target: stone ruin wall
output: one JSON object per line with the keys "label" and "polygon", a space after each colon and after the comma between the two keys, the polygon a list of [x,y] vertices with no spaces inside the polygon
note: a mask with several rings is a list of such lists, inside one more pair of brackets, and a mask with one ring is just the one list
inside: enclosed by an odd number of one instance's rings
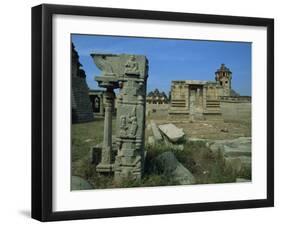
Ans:
{"label": "stone ruin wall", "polygon": [[86,82],[86,76],[84,70],[80,68],[81,66],[78,54],[74,47],[74,45],[72,45],[72,66],[71,70],[72,78],[72,89],[71,93],[72,111],[72,123],[76,123],[92,121],[93,119],[93,113],[89,95],[88,96],[89,89]]}
{"label": "stone ruin wall", "polygon": [[190,80],[182,81],[172,81],[171,92],[171,103],[169,111],[169,115],[183,115],[181,114],[190,115],[200,115],[201,119],[203,114],[208,115],[221,115],[220,108],[220,104],[219,97],[221,94],[221,87],[215,83],[211,83],[207,81]]}
{"label": "stone ruin wall", "polygon": [[[223,96],[223,89],[218,85],[211,83],[205,83],[204,86],[206,90],[206,98],[204,99],[203,108],[202,112],[206,120],[214,120],[237,121],[241,121],[246,122],[251,120],[251,97],[243,96]],[[190,97],[188,97],[191,93],[191,85],[187,85],[185,81],[173,81],[171,89],[171,108],[169,109],[169,113],[171,118],[176,119],[185,115],[189,118],[191,114],[190,110],[193,106],[190,106]],[[199,98],[201,106],[202,98]],[[199,95],[203,94],[201,89]]]}
{"label": "stone ruin wall", "polygon": [[166,117],[168,116],[168,112],[170,105],[171,104],[163,104],[159,105],[155,104],[150,104],[146,103],[146,115],[153,118],[154,117]]}
{"label": "stone ruin wall", "polygon": [[88,94],[88,87],[85,81],[85,79],[77,77],[73,77],[75,78],[72,78],[72,101],[73,119],[73,123],[85,122],[92,121],[93,119],[93,112],[91,106],[91,105]]}
{"label": "stone ruin wall", "polygon": [[251,121],[252,111],[251,101],[251,97],[244,96],[240,96],[238,97],[222,97],[221,100],[221,106],[222,116],[225,121],[238,121],[249,122]]}

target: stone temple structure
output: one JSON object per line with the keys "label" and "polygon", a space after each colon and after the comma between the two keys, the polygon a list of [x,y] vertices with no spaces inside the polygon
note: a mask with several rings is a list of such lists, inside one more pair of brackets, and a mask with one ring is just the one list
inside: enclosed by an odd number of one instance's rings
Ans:
{"label": "stone temple structure", "polygon": [[91,108],[91,103],[89,98],[88,93],[89,88],[88,87],[85,78],[86,78],[85,71],[80,67],[82,66],[79,61],[79,57],[77,52],[75,49],[73,43],[72,46],[72,56],[71,60],[72,60],[71,64],[72,86],[71,96],[72,110],[72,123],[85,122],[92,121],[93,119],[93,112]]}
{"label": "stone temple structure", "polygon": [[[96,170],[101,173],[109,173],[114,172],[114,177],[117,183],[127,178],[134,179],[140,179],[143,173],[144,165],[144,142],[145,122],[146,84],[148,73],[148,63],[145,56],[120,54],[122,55],[110,54],[91,54],[94,61],[97,66],[102,72],[100,76],[94,77],[100,87],[105,88],[104,97],[104,105],[105,109],[104,120],[104,136],[102,150],[101,161],[97,166]],[[117,155],[113,157],[112,142],[112,117],[114,98],[114,89],[119,89],[116,102],[117,106],[116,125],[116,137]]]}
{"label": "stone temple structure", "polygon": [[157,89],[155,89],[155,90],[148,93],[146,100],[148,104],[158,104],[156,105],[163,104],[168,104],[169,101],[167,95],[166,96],[165,92],[161,92]]}
{"label": "stone temple structure", "polygon": [[215,73],[216,76],[215,77],[216,82],[223,88],[221,89],[220,90],[220,96],[230,96],[231,94],[231,87],[232,73],[223,63],[221,66]]}
{"label": "stone temple structure", "polygon": [[95,116],[104,116],[104,110],[105,112],[103,101],[104,95],[104,91],[102,90],[89,90],[89,95],[92,106],[92,111],[93,111]]}
{"label": "stone temple structure", "polygon": [[215,72],[215,81],[190,80],[172,81],[171,90],[171,103],[169,111],[169,115],[188,115],[192,120],[194,119],[215,118],[221,114],[221,110],[220,103],[222,97],[227,97],[231,95],[231,93],[235,93],[231,88],[232,73],[223,63],[220,68]]}
{"label": "stone temple structure", "polygon": [[[94,89],[90,89],[89,91],[89,95],[92,106],[92,110],[94,114],[94,116],[103,117],[104,115],[105,110],[104,101],[104,95],[105,91],[103,90]],[[113,106],[114,112],[114,116],[116,113],[116,96],[114,96]]]}

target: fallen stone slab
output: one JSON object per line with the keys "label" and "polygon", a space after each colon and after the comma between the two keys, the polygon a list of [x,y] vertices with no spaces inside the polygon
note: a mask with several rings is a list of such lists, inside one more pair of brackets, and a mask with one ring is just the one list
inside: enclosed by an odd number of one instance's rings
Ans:
{"label": "fallen stone slab", "polygon": [[163,138],[156,124],[152,119],[151,122],[151,127],[153,134],[154,137],[156,142],[158,141],[162,141],[163,139]]}
{"label": "fallen stone slab", "polygon": [[226,145],[225,144],[223,148],[225,156],[233,156],[231,157],[240,156],[251,156],[251,145],[239,145],[236,147],[231,147]]}
{"label": "fallen stone slab", "polygon": [[227,167],[231,167],[236,173],[238,173],[242,171],[249,170],[250,172],[251,168],[251,157],[241,156],[239,157],[225,157],[225,163]]}
{"label": "fallen stone slab", "polygon": [[236,147],[240,145],[245,145],[250,147],[251,145],[251,137],[240,137],[235,139],[229,140],[228,139],[227,145],[231,147]]}
{"label": "fallen stone slab", "polygon": [[159,170],[161,171],[168,176],[173,178],[174,181],[182,185],[194,184],[195,183],[195,179],[191,172],[180,163],[175,156],[171,151],[169,151],[163,153],[156,157],[156,164]]}
{"label": "fallen stone slab", "polygon": [[173,124],[170,123],[168,124],[159,125],[159,128],[162,133],[172,142],[177,143],[175,142],[179,142],[185,139],[185,133],[184,133],[182,128],[179,128],[177,127]]}

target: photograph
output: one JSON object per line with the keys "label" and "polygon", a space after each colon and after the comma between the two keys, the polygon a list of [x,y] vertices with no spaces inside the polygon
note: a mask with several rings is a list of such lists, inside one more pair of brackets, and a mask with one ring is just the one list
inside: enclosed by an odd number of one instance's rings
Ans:
{"label": "photograph", "polygon": [[195,186],[199,184],[251,183],[252,179],[252,61],[252,42],[183,39],[72,33],[69,49],[71,53],[71,109],[71,191],[79,190],[127,188],[162,186]]}
{"label": "photograph", "polygon": [[267,207],[274,207],[274,18],[268,18],[217,13],[212,14],[165,11],[124,8],[93,7],[89,6],[43,4],[32,7],[32,153],[31,217],[41,221],[52,221],[181,213]]}

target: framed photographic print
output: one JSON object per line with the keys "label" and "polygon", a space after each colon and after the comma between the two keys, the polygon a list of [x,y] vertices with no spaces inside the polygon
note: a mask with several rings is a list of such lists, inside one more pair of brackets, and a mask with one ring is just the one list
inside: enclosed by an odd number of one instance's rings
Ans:
{"label": "framed photographic print", "polygon": [[274,206],[274,19],[152,11],[43,4],[32,8],[32,217],[41,221],[112,217],[247,208]]}

